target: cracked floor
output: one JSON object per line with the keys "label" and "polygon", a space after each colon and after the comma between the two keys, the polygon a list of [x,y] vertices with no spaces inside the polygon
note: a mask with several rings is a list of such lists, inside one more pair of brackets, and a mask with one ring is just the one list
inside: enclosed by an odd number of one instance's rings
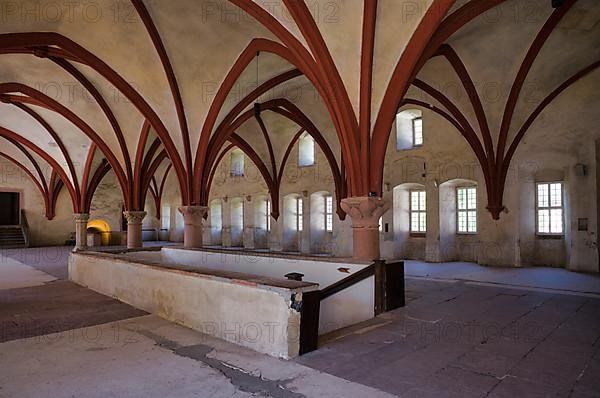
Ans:
{"label": "cracked floor", "polygon": [[245,397],[389,397],[596,397],[600,396],[600,302],[600,279],[596,276],[567,273],[551,269],[491,270],[467,264],[433,266],[411,262],[407,264],[407,306],[323,339],[321,348],[294,361],[278,360],[192,331],[65,281],[68,248],[5,252],[0,268],[0,397]]}

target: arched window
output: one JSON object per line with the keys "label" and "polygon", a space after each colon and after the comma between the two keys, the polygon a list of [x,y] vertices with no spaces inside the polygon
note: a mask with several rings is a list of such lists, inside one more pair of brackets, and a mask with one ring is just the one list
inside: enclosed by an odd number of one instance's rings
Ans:
{"label": "arched window", "polygon": [[230,157],[231,162],[230,173],[231,176],[244,176],[244,163],[245,157],[243,152],[239,149],[234,149],[231,153],[231,159]]}
{"label": "arched window", "polygon": [[299,142],[298,164],[300,167],[313,166],[315,163],[315,145],[313,137],[309,133],[305,133],[300,137]]}
{"label": "arched window", "polygon": [[410,109],[408,110],[403,110],[396,115],[396,146],[397,150],[403,150],[418,147],[423,145],[423,127],[422,110]]}

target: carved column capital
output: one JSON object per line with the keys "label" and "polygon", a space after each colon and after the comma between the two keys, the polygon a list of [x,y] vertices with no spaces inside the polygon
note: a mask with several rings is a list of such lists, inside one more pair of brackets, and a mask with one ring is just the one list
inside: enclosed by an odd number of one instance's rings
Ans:
{"label": "carved column capital", "polygon": [[86,223],[89,221],[90,215],[87,213],[74,213],[73,215],[75,223]]}
{"label": "carved column capital", "polygon": [[145,216],[146,216],[147,212],[143,211],[125,211],[123,213],[126,219],[128,224],[141,224]]}
{"label": "carved column capital", "polygon": [[384,213],[391,207],[390,201],[377,197],[351,197],[349,198],[342,199],[341,204],[342,209],[351,217],[353,228],[375,229],[379,229],[379,220]]}
{"label": "carved column capital", "polygon": [[184,223],[187,225],[201,225],[203,221],[205,216],[208,212],[209,208],[206,206],[183,206],[178,208],[178,211],[183,215],[184,219]]}

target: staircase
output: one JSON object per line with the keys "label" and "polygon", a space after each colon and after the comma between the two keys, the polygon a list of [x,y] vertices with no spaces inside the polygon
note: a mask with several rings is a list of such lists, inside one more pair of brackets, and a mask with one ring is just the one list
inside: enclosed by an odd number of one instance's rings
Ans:
{"label": "staircase", "polygon": [[27,247],[26,240],[21,226],[12,226],[8,227],[0,227],[0,248],[22,248]]}
{"label": "staircase", "polygon": [[24,248],[29,247],[29,228],[26,216],[24,211],[22,209],[21,214],[21,225],[11,226],[4,226],[0,227],[0,249],[17,248]]}

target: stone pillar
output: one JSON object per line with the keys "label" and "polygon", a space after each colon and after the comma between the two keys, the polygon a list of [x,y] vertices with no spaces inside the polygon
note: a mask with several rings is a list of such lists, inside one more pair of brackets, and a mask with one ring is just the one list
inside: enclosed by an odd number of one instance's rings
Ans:
{"label": "stone pillar", "polygon": [[127,220],[127,248],[130,249],[140,248],[143,247],[142,238],[142,222],[147,213],[144,211],[125,211],[124,214]]}
{"label": "stone pillar", "polygon": [[74,250],[83,250],[87,248],[87,224],[89,220],[89,214],[85,213],[74,213],[75,227],[75,238],[76,242]]}
{"label": "stone pillar", "polygon": [[204,206],[183,206],[178,209],[183,216],[184,220],[184,248],[201,248],[203,245],[203,227],[204,217],[208,211],[208,207]]}
{"label": "stone pillar", "polygon": [[381,198],[375,197],[352,197],[341,200],[341,208],[351,217],[353,233],[353,259],[371,261],[380,257],[379,238],[379,219],[391,206],[390,202]]}
{"label": "stone pillar", "polygon": [[[428,181],[426,187],[426,206],[427,212],[426,225],[425,260],[427,262],[440,262],[441,260],[442,250],[446,250],[441,245],[441,236],[440,219],[441,217],[440,208],[444,205],[439,202],[450,199],[440,197],[440,190],[436,181]],[[455,199],[450,201],[455,209],[456,203]],[[453,193],[454,195],[456,191],[456,188],[452,187]]]}

